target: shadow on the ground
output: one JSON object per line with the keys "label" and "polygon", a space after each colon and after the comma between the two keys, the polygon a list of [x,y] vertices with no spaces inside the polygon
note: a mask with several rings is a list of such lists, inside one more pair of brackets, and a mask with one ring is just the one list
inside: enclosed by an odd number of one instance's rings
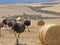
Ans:
{"label": "shadow on the ground", "polygon": [[17,45],[28,45],[26,44],[14,44]]}

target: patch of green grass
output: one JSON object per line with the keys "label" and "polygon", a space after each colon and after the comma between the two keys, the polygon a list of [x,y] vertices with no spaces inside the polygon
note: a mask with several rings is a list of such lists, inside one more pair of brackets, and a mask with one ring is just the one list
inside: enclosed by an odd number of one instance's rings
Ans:
{"label": "patch of green grass", "polygon": [[35,7],[30,6],[29,8],[30,8],[35,11],[38,12],[48,14],[57,15],[55,16],[60,16],[60,12],[51,11],[47,10],[42,10],[40,9],[45,7],[47,6]]}

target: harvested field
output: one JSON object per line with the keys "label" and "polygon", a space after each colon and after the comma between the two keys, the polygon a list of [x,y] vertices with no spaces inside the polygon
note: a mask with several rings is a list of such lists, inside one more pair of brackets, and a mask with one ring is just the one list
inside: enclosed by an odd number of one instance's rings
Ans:
{"label": "harvested field", "polygon": [[[23,15],[24,16],[23,14],[25,13],[26,15],[25,16],[27,16],[27,18],[29,18],[29,15],[31,17],[31,22],[32,23],[31,26],[29,26],[30,32],[29,33],[27,29],[25,30],[26,31],[20,34],[19,42],[20,44],[26,44],[26,45],[44,45],[41,43],[39,39],[39,30],[40,30],[41,26],[38,26],[37,23],[39,20],[44,20],[47,25],[49,22],[50,24],[60,24],[60,9],[57,9],[57,6],[58,6],[58,8],[59,8],[60,5],[60,3],[59,4],[58,3],[56,4],[56,3],[53,3],[51,4],[49,3],[49,4],[48,3],[29,3],[29,4],[0,4],[0,21],[2,21],[3,18],[1,18],[1,16],[11,16],[12,17],[12,16],[20,16],[20,15]],[[15,45],[16,44],[16,39],[13,32],[11,32],[8,30],[9,29],[9,27],[7,27],[5,28],[4,26],[1,30],[1,35],[2,35],[2,37],[0,37],[0,45]],[[32,7],[32,9],[30,7]],[[33,9],[35,9],[33,10]],[[44,5],[45,4],[45,5]],[[48,4],[48,5],[47,5]],[[52,8],[52,9],[51,8]],[[56,9],[56,10],[55,9]],[[25,17],[26,18],[26,17]]]}
{"label": "harvested field", "polygon": [[[21,44],[34,45],[40,45],[40,42],[38,36],[39,38],[39,34],[37,30],[39,30],[39,29],[38,25],[37,27],[30,26],[29,28],[31,32],[28,32],[27,28],[26,31],[20,35],[19,42]],[[6,28],[3,28],[1,29],[2,33],[1,32],[2,37],[0,37],[0,45],[15,45],[16,44],[16,40],[14,34],[15,33],[13,33],[8,30],[7,31],[8,27],[7,26],[7,30]]]}
{"label": "harvested field", "polygon": [[[29,28],[30,30],[30,32],[28,32],[27,28],[26,31],[22,33],[21,34],[19,40],[20,45],[21,44],[34,45],[44,45],[40,42],[39,37],[39,30],[40,28],[37,24],[38,21],[34,20],[31,20],[32,24]],[[15,34],[11,32],[7,29],[10,29],[8,27],[6,28],[3,27],[1,30],[2,32],[1,31],[2,35],[1,33],[2,37],[0,37],[0,44],[3,45],[15,45],[16,43],[16,39],[14,35]],[[52,21],[50,20],[45,20],[46,23],[48,23],[48,21],[50,21],[50,23],[55,23],[53,22],[55,21],[51,22]],[[57,22],[56,24],[58,24]],[[34,22],[36,23],[33,23]]]}

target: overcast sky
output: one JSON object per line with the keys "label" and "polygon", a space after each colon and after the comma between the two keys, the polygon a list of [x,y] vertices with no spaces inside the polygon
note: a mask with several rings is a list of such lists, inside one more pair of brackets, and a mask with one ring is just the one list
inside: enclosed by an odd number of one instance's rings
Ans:
{"label": "overcast sky", "polygon": [[[21,3],[32,2],[50,2],[54,0],[0,0],[0,3]],[[55,0],[57,1],[59,0]]]}

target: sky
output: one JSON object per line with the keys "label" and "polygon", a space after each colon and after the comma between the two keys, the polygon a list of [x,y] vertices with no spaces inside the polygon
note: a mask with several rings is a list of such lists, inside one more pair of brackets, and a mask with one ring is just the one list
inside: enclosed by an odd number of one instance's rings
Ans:
{"label": "sky", "polygon": [[21,3],[32,2],[50,2],[54,0],[0,0],[0,3]]}

